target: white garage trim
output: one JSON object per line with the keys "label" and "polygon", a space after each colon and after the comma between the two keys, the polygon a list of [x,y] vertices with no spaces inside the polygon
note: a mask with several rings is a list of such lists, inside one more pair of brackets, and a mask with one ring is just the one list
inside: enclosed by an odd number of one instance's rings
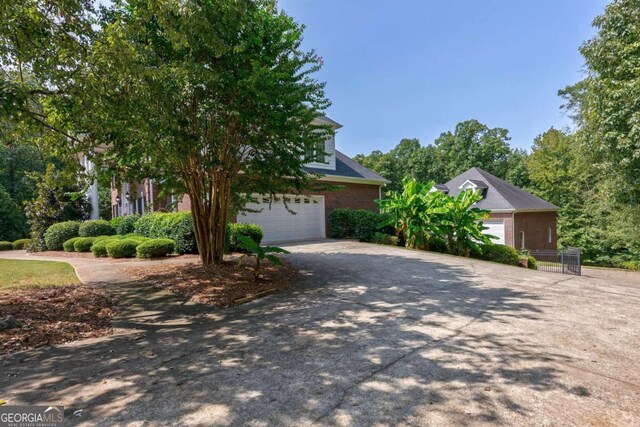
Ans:
{"label": "white garage trim", "polygon": [[[245,212],[237,215],[237,221],[243,223],[256,223],[264,230],[263,242],[268,243],[290,241],[318,239],[326,237],[325,222],[325,205],[324,196],[316,195],[278,195],[270,206],[268,197],[256,196],[258,203],[248,203],[247,208],[260,212]],[[288,198],[287,203],[288,208],[297,214],[292,214],[285,208],[284,198]]]}
{"label": "white garage trim", "polygon": [[504,245],[506,241],[505,240],[505,226],[504,221],[500,220],[493,220],[491,221],[484,221],[483,224],[487,229],[483,230],[483,234],[496,236],[498,238],[492,240],[493,243],[500,244]]}

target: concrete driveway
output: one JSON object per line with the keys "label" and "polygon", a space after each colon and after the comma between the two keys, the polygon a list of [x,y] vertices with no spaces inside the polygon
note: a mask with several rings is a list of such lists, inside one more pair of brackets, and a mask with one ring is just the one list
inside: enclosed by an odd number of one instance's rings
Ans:
{"label": "concrete driveway", "polygon": [[291,261],[302,270],[298,289],[229,310],[216,311],[190,306],[163,314],[130,315],[129,333],[5,357],[0,363],[0,398],[11,403],[63,403],[69,413],[81,409],[80,416],[70,416],[72,423],[91,425],[497,425],[640,425],[640,274],[588,269],[582,278],[545,273],[460,258],[352,242],[326,241],[288,247]]}

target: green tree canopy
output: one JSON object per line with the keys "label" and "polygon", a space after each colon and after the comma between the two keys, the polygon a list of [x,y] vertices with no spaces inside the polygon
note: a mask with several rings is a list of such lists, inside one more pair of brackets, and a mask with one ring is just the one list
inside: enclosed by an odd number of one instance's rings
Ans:
{"label": "green tree canopy", "polygon": [[605,12],[594,20],[593,25],[597,32],[595,36],[581,46],[580,51],[585,59],[587,77],[577,84],[566,88],[559,93],[569,100],[566,105],[570,109],[579,126],[578,136],[588,148],[594,162],[603,172],[607,180],[612,181],[607,193],[618,201],[638,203],[640,199],[640,10],[637,0],[614,0],[605,8]]}
{"label": "green tree canopy", "polygon": [[457,124],[454,132],[443,132],[432,145],[421,146],[418,139],[402,139],[399,144],[387,153],[377,150],[368,155],[360,154],[353,158],[391,181],[387,188],[397,191],[403,188],[402,179],[408,176],[423,182],[434,181],[442,184],[472,167],[479,167],[501,178],[511,180],[517,185],[527,186],[528,180],[525,163],[527,153],[523,150],[510,150],[508,131],[502,128],[491,128],[475,120],[468,120]]}

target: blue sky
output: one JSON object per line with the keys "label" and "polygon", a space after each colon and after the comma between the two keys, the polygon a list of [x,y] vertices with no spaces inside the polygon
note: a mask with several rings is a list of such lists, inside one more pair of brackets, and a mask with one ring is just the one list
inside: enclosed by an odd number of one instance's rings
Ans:
{"label": "blue sky", "polygon": [[602,12],[607,2],[603,0],[394,0],[280,0],[280,7],[306,27],[304,47],[316,49],[326,63],[318,78],[327,82],[327,94],[333,103],[328,112],[330,117],[344,125],[337,135],[337,148],[349,155],[380,149],[386,152],[404,138],[419,138],[423,145],[430,143],[442,132],[454,129],[456,123],[474,117],[491,127],[503,127],[510,130],[512,147],[530,148],[534,137],[551,127],[561,128],[571,123],[559,108],[563,101],[556,95],[558,90],[581,79],[584,64],[577,48],[594,33],[591,23],[594,17]]}

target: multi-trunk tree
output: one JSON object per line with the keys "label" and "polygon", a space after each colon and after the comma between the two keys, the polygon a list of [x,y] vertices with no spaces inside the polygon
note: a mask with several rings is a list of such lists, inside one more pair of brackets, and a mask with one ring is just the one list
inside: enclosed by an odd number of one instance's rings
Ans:
{"label": "multi-trunk tree", "polygon": [[[99,14],[94,14],[89,3],[67,0],[61,4],[68,6],[80,22],[91,23],[87,28],[77,25],[64,35],[80,29],[79,35],[69,35],[79,43],[74,63],[66,66],[73,73],[66,82],[60,82],[56,73],[38,71],[54,65],[41,64],[43,59],[32,49],[30,55],[19,55],[25,48],[16,44],[7,59],[13,60],[14,69],[28,68],[38,80],[51,83],[35,85],[39,97],[37,105],[29,114],[59,135],[56,146],[64,152],[87,152],[100,167],[130,180],[149,178],[157,180],[168,193],[189,195],[199,253],[205,265],[222,263],[226,225],[233,213],[242,208],[253,194],[271,195],[302,190],[310,185],[310,177],[300,168],[309,160],[307,146],[317,147],[332,130],[315,122],[316,115],[329,106],[322,85],[314,77],[322,62],[318,55],[301,47],[303,28],[277,8],[275,0],[150,1],[138,0],[116,1]],[[64,52],[73,50],[67,38],[60,37],[50,43]],[[14,70],[6,75],[11,82],[19,82]],[[16,2],[11,7],[19,19],[21,9]],[[26,6],[38,11],[39,3],[28,2]],[[10,33],[3,38],[11,43]]]}

